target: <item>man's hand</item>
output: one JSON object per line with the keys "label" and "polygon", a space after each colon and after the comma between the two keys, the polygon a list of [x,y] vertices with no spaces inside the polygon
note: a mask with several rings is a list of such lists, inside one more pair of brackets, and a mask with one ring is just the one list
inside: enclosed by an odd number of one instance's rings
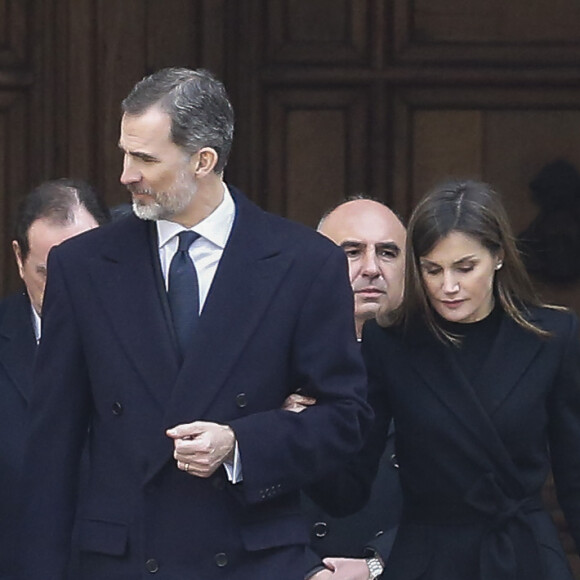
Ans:
{"label": "man's hand", "polygon": [[174,458],[176,459],[178,468],[194,476],[208,478],[226,461],[233,460],[235,444],[235,436],[233,430],[228,426],[209,422],[197,421],[192,423],[179,425],[167,430],[166,434],[174,440]]}
{"label": "man's hand", "polygon": [[[294,393],[287,397],[282,406],[282,409],[285,410],[297,413],[304,411],[308,406],[312,406],[316,403],[316,399],[314,398],[299,394],[300,393]],[[311,578],[316,579],[317,577],[316,575]]]}
{"label": "man's hand", "polygon": [[[365,560],[361,558],[359,559],[330,557],[323,560],[324,564],[333,574],[327,578],[332,578],[332,580],[369,580],[369,569]],[[327,576],[322,576],[319,578],[316,574],[313,578],[317,580],[325,580]]]}

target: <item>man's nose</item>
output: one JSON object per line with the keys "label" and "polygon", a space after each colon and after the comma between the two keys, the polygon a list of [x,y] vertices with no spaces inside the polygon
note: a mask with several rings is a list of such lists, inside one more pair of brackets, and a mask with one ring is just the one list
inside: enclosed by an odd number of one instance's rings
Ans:
{"label": "man's nose", "polygon": [[123,164],[123,169],[122,173],[120,177],[120,181],[123,185],[127,185],[139,182],[141,178],[140,172],[136,170],[133,164],[128,156],[125,156]]}
{"label": "man's nose", "polygon": [[375,252],[373,251],[371,252],[366,252],[363,257],[362,271],[363,275],[369,277],[373,278],[379,276],[381,272],[380,271],[378,262],[378,258]]}

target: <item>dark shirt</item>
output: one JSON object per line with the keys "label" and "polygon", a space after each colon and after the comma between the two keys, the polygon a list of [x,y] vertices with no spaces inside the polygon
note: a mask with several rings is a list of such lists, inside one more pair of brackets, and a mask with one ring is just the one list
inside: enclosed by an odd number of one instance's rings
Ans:
{"label": "dark shirt", "polygon": [[499,330],[502,317],[502,308],[496,307],[489,315],[478,321],[470,323],[463,323],[451,322],[440,317],[438,322],[446,331],[459,338],[460,343],[450,348],[451,354],[468,380],[474,385],[474,379],[478,376],[484,364],[487,359]]}

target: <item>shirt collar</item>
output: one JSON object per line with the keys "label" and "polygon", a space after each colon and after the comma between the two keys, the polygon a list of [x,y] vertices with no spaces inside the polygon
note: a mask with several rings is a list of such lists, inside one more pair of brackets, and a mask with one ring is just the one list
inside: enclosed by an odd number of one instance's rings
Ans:
{"label": "shirt collar", "polygon": [[41,336],[41,319],[40,317],[33,306],[31,304],[32,318],[32,323],[35,336],[37,342],[40,340]]}
{"label": "shirt collar", "polygon": [[[232,229],[235,213],[235,203],[226,185],[224,183],[224,196],[222,202],[210,215],[190,229],[198,234],[218,247],[224,249]],[[161,248],[175,236],[186,228],[177,223],[166,220],[157,220],[156,224],[158,235],[159,247]]]}

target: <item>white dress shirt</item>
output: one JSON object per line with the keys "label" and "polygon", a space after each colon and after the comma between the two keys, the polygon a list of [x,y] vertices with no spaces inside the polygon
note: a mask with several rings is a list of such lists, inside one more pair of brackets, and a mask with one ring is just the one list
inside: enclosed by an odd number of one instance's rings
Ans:
{"label": "white dress shirt", "polygon": [[[224,197],[221,203],[210,215],[190,229],[201,236],[189,247],[189,254],[195,266],[198,278],[200,314],[203,308],[219,263],[232,229],[235,216],[235,204],[226,186],[224,184]],[[165,220],[158,220],[156,223],[158,235],[159,251],[161,266],[167,290],[168,286],[168,273],[171,261],[177,251],[178,245],[178,234],[187,229],[177,223]]]}
{"label": "white dress shirt", "polygon": [[[235,204],[230,193],[224,183],[224,197],[219,206],[207,217],[189,230],[197,233],[201,236],[191,244],[189,254],[194,264],[197,273],[199,289],[199,306],[201,314],[221,258],[232,229],[235,216]],[[156,221],[161,266],[166,288],[168,290],[168,273],[171,261],[177,252],[178,244],[178,234],[188,229],[177,223],[165,220]],[[236,440],[233,463],[224,463],[228,479],[233,483],[239,483],[242,479],[241,461],[239,454],[238,445]]]}

